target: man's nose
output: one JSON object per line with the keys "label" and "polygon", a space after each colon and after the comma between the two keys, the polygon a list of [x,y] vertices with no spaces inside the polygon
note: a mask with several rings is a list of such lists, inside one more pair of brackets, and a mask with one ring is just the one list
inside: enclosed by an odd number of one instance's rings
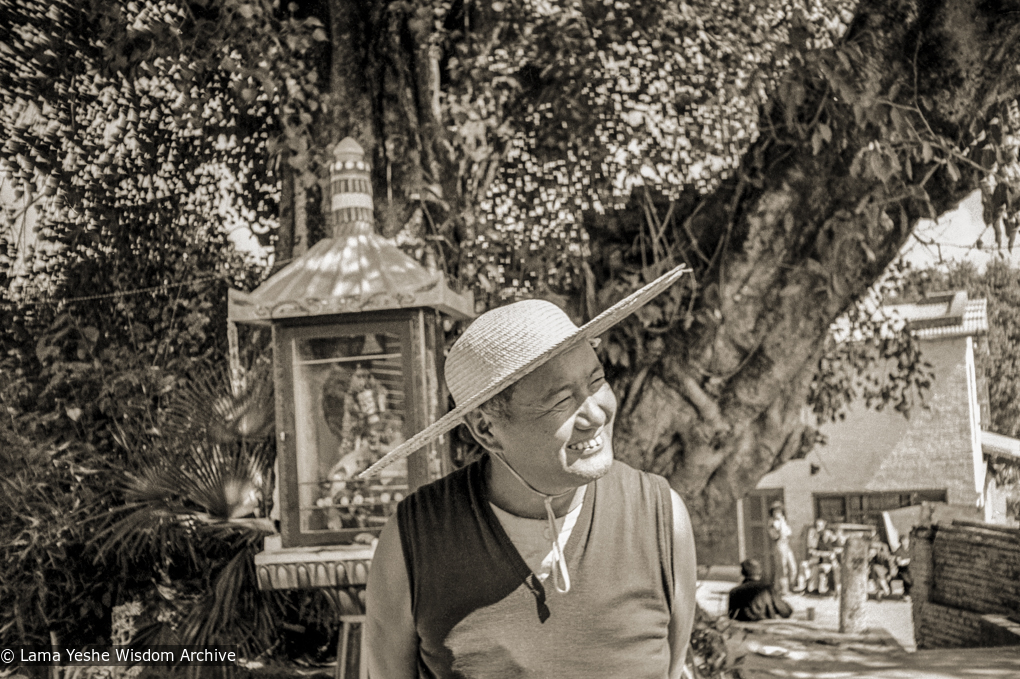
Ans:
{"label": "man's nose", "polygon": [[578,424],[583,428],[597,428],[603,426],[607,420],[607,414],[600,403],[596,394],[591,394],[583,403],[578,412]]}

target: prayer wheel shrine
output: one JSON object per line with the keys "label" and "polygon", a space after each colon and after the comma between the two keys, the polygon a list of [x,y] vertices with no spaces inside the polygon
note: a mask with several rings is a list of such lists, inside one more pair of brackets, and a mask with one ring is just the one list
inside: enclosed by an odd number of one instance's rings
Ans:
{"label": "prayer wheel shrine", "polygon": [[357,475],[397,445],[444,414],[447,401],[439,375],[443,354],[443,318],[466,319],[473,316],[473,297],[450,290],[442,272],[428,270],[389,241],[375,233],[370,168],[358,143],[348,137],[336,147],[330,178],[332,237],[321,240],[249,294],[231,290],[227,315],[230,323],[271,325],[276,416],[277,490],[280,534],[266,539],[265,551],[255,557],[260,588],[333,587],[364,584],[371,553],[370,540],[394,513],[397,503],[411,491],[449,471],[449,438],[416,453],[370,480],[358,480]]}

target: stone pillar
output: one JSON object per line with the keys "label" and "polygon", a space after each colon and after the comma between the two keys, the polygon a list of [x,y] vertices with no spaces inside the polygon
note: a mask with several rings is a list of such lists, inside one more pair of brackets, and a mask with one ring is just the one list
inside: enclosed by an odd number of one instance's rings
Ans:
{"label": "stone pillar", "polygon": [[842,583],[841,590],[839,617],[840,622],[839,631],[843,633],[861,634],[866,630],[865,605],[867,598],[868,556],[868,542],[861,537],[853,536],[846,541],[842,557],[841,579]]}

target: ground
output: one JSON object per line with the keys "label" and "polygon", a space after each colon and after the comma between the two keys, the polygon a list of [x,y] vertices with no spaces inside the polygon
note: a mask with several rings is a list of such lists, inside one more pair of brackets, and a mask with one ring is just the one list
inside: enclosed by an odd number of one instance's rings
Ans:
{"label": "ground", "polygon": [[[838,629],[838,600],[828,597],[792,595],[787,599],[795,611],[790,619],[746,624],[734,623],[730,644],[731,657],[736,660],[741,679],[770,679],[774,678],[807,679],[967,679],[976,677],[1010,679],[1020,678],[1020,647],[967,649],[915,650],[909,600],[894,598],[881,601],[869,600],[866,605],[868,632],[862,635],[839,634]],[[699,604],[711,615],[725,615],[728,592],[734,585],[733,581],[699,580],[697,596]]]}

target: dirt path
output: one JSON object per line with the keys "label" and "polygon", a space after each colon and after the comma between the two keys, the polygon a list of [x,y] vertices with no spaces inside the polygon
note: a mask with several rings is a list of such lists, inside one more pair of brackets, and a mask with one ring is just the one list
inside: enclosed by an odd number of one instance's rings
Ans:
{"label": "dirt path", "polygon": [[[747,624],[733,623],[728,644],[731,658],[742,679],[786,678],[793,679],[995,679],[1020,679],[1020,647],[996,648],[923,650],[915,652],[909,600],[868,601],[865,610],[869,631],[862,635],[847,635],[838,633],[838,600],[831,598],[793,595],[787,599],[795,611],[790,619]],[[698,602],[712,615],[725,615],[728,591],[735,583],[708,581],[699,583]]]}
{"label": "dirt path", "polygon": [[[868,628],[884,630],[895,639],[905,651],[914,651],[916,646],[914,641],[909,599],[895,597],[881,601],[869,600],[864,608]],[[811,622],[813,627],[823,631],[839,632],[839,601],[833,597],[809,596],[793,594],[786,599],[794,610],[792,621]],[[736,583],[723,581],[701,581],[698,586],[698,601],[705,611],[713,615],[725,615],[729,591]],[[813,621],[808,620],[809,615],[813,615]]]}

